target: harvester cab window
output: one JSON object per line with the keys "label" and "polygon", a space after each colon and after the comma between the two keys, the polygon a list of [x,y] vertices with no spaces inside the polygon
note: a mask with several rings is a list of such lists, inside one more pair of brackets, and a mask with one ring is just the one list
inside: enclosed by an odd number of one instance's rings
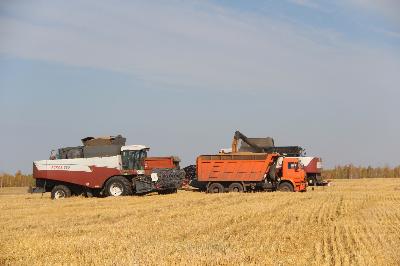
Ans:
{"label": "harvester cab window", "polygon": [[137,155],[137,151],[131,151],[127,150],[122,152],[122,163],[123,169],[128,170],[133,170],[134,168]]}
{"label": "harvester cab window", "polygon": [[134,165],[134,169],[137,170],[142,170],[140,164],[141,166],[141,151],[137,151],[135,154]]}
{"label": "harvester cab window", "polygon": [[147,152],[146,150],[142,150],[138,152],[138,157],[136,161],[136,165],[135,169],[138,170],[144,170],[144,161],[147,156]]}
{"label": "harvester cab window", "polygon": [[143,170],[144,168],[144,159],[145,159],[147,155],[147,151],[143,150],[139,151],[131,151],[127,150],[122,152],[122,166],[124,170]]}
{"label": "harvester cab window", "polygon": [[128,169],[129,169],[130,156],[129,151],[122,151],[121,160],[122,158],[122,165],[123,169],[127,170]]}

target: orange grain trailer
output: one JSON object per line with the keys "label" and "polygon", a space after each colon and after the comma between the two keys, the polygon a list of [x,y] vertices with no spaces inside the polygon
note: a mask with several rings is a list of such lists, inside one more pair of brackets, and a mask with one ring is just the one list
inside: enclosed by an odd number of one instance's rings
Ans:
{"label": "orange grain trailer", "polygon": [[252,191],[273,191],[277,190],[282,191],[306,191],[307,185],[305,172],[302,167],[297,158],[286,158],[277,153],[265,154],[258,154],[251,153],[247,154],[229,154],[207,155],[202,155],[197,158],[196,167],[196,178],[192,180],[191,185],[211,193],[233,192]]}
{"label": "orange grain trailer", "polygon": [[180,158],[176,156],[170,156],[166,157],[148,157],[144,159],[144,164],[145,174],[150,174],[153,169],[157,168],[176,169],[180,169]]}

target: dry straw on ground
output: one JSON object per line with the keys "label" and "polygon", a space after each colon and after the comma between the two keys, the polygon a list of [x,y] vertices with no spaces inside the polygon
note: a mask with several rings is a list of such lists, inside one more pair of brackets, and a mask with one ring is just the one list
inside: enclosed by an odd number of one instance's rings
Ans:
{"label": "dry straw on ground", "polygon": [[99,265],[108,264],[141,265],[154,264],[228,264],[319,265],[400,265],[400,179],[336,180],[334,186],[321,188],[305,193],[259,193],[214,195],[202,193],[182,191],[174,195],[152,195],[141,197],[107,198],[87,198],[77,197],[53,202],[49,196],[18,194],[8,189],[0,190],[0,264],[26,265],[39,264],[94,264]]}

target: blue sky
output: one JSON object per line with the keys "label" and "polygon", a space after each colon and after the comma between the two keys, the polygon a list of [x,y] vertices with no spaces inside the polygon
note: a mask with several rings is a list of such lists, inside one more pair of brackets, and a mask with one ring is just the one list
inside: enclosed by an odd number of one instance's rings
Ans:
{"label": "blue sky", "polygon": [[184,165],[193,163],[197,155],[217,152],[220,148],[229,147],[233,133],[237,128],[249,136],[273,136],[278,145],[300,145],[306,147],[308,154],[322,156],[327,167],[348,163],[360,165],[399,165],[396,150],[400,149],[398,121],[400,89],[400,2],[393,0],[352,0],[324,1],[302,0],[272,1],[195,1],[1,1],[0,6],[0,107],[1,136],[0,171],[13,172],[19,169],[30,173],[32,160],[47,158],[51,149],[80,144],[80,138],[87,136],[124,134],[130,144],[145,144],[151,146],[152,155],[180,155]]}

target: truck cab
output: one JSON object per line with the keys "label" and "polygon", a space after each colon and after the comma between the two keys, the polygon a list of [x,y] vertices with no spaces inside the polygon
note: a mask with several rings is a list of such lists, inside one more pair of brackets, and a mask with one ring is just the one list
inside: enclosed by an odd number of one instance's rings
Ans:
{"label": "truck cab", "polygon": [[[279,174],[281,179],[280,183],[283,184],[286,182],[290,183],[293,187],[295,191],[305,191],[307,186],[306,178],[306,174],[303,165],[299,159],[295,157],[279,157],[276,163],[276,169],[280,169]],[[281,186],[284,192],[286,188],[289,189],[290,187]]]}

